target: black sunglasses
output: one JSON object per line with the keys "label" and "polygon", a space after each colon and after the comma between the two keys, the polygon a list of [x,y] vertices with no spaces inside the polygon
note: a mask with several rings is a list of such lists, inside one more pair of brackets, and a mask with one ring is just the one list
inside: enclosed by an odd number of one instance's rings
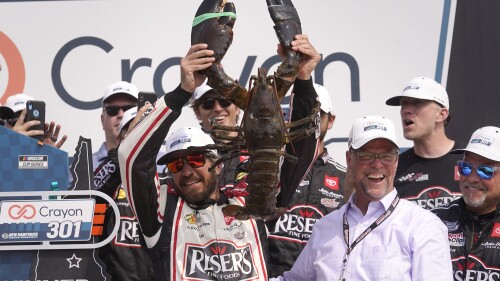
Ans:
{"label": "black sunglasses", "polygon": [[122,109],[124,112],[136,106],[137,105],[130,105],[120,106],[116,106],[112,105],[114,106],[107,106],[105,107],[106,113],[110,116],[115,116],[119,114],[120,109]]}
{"label": "black sunglasses", "polygon": [[201,100],[200,99],[200,104],[204,110],[212,110],[215,105],[215,101],[218,101],[221,106],[225,108],[226,107],[230,106],[232,103],[231,101],[224,98],[220,96],[215,96],[217,97],[211,97]]}

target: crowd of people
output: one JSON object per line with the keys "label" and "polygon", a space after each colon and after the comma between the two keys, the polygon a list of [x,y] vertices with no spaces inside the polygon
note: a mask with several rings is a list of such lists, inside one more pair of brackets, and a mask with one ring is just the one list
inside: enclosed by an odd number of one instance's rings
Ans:
{"label": "crowd of people", "polygon": [[[434,80],[424,77],[411,78],[399,95],[386,100],[387,105],[400,106],[401,124],[406,139],[413,141],[413,147],[401,153],[394,122],[380,115],[361,116],[353,122],[349,135],[345,167],[332,159],[324,145],[326,132],[332,128],[335,118],[330,94],[326,88],[313,82],[311,74],[322,57],[305,35],[296,35],[291,48],[302,55],[291,93],[290,123],[306,118],[317,108],[316,130],[302,139],[295,139],[285,145],[285,152],[297,157],[297,162],[285,157],[280,170],[276,207],[287,211],[275,218],[238,220],[223,212],[228,205],[245,206],[245,198],[253,189],[245,183],[252,159],[245,150],[234,157],[224,149],[215,149],[236,140],[239,132],[220,130],[239,126],[242,111],[232,101],[206,84],[207,77],[199,73],[214,64],[214,52],[205,44],[193,44],[180,62],[180,83],[174,90],[162,96],[156,103],[137,108],[138,88],[125,80],[112,83],[104,91],[101,119],[105,140],[93,156],[95,188],[109,195],[118,203],[122,226],[114,241],[100,249],[100,256],[114,280],[448,280],[500,280],[500,127],[488,126],[476,130],[465,147],[446,136],[445,128],[450,119],[450,105],[447,91]],[[0,107],[0,118],[4,126],[27,136],[44,136],[43,142],[59,148],[67,139],[66,134],[60,138],[61,127],[54,122],[45,124],[45,130],[28,130],[40,121],[24,122],[26,102],[34,98],[24,94],[8,97],[6,104]],[[199,122],[200,127],[182,127],[171,133],[170,129],[186,106],[190,106]],[[104,225],[104,238],[110,234],[115,224],[109,207]],[[283,50],[278,46],[278,54],[285,60]],[[159,153],[164,142],[167,151]]]}

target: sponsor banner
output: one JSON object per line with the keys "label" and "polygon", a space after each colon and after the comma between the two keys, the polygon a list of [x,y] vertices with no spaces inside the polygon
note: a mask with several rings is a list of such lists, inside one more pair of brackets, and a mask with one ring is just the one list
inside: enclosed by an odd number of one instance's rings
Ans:
{"label": "sponsor banner", "polygon": [[83,200],[56,200],[22,201],[2,201],[0,204],[0,243],[25,242],[62,241],[88,241],[91,236],[91,232],[95,201],[91,199]]}
{"label": "sponsor banner", "polygon": [[[0,66],[0,103],[4,104],[7,96],[23,92],[47,103],[47,120],[53,120],[62,125],[61,133],[68,134],[68,139],[61,149],[72,153],[80,135],[92,139],[94,152],[105,139],[101,127],[102,99],[106,85],[119,80],[131,81],[144,91],[154,91],[160,95],[175,88],[179,83],[179,59],[186,55],[189,47],[192,21],[200,4],[199,0],[172,1],[150,0],[147,6],[136,0],[109,0],[105,1],[13,1],[0,3]],[[294,4],[300,17],[303,33],[307,34],[322,58],[313,74],[314,81],[325,86],[331,95],[336,116],[335,128],[327,133],[325,142],[334,159],[343,161],[349,129],[355,119],[368,114],[382,114],[397,123],[400,119],[399,108],[385,105],[386,99],[400,93],[406,82],[417,76],[426,76],[446,83],[456,0],[437,1],[433,0],[407,1],[392,0],[370,1],[315,0],[313,5],[307,0],[294,0]],[[281,61],[276,52],[277,38],[265,2],[233,0],[237,13],[233,42],[222,62],[226,73],[247,87],[251,75],[256,75],[258,67],[265,67],[272,75]],[[197,126],[198,122],[190,108],[186,108],[172,129],[184,126]],[[402,128],[398,126],[397,131],[401,146],[409,146],[410,142],[403,139]],[[19,24],[19,11],[23,12],[23,24]],[[74,120],[86,120],[76,124]]]}

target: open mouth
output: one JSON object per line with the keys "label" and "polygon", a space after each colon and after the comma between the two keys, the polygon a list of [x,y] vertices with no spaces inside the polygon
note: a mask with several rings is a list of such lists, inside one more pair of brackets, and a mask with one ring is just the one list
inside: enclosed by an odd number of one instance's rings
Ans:
{"label": "open mouth", "polygon": [[372,182],[376,183],[380,183],[381,182],[385,179],[385,175],[381,174],[368,174],[366,177]]}
{"label": "open mouth", "polygon": [[403,122],[404,126],[409,126],[413,124],[414,124],[414,122],[408,119],[405,119]]}

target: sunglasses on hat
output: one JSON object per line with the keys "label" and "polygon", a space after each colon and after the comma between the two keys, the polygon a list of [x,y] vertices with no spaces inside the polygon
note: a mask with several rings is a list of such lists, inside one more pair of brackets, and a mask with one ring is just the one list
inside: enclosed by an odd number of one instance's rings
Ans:
{"label": "sunglasses on hat", "polygon": [[119,114],[121,108],[124,112],[126,111],[136,106],[137,105],[133,105],[117,106],[114,105],[110,106],[105,106],[106,113],[110,116],[115,116]]}
{"label": "sunglasses on hat", "polygon": [[192,168],[198,168],[203,167],[206,161],[205,156],[202,152],[202,154],[190,155],[189,155],[175,159],[166,163],[166,165],[168,169],[171,173],[176,173],[182,170],[184,166],[184,162],[188,163]]}
{"label": "sunglasses on hat", "polygon": [[491,166],[483,165],[475,166],[468,162],[462,161],[458,161],[458,170],[461,175],[465,176],[469,176],[472,172],[473,168],[475,168],[477,173],[481,179],[485,180],[489,180],[493,178],[495,171],[500,170],[500,167]]}
{"label": "sunglasses on hat", "polygon": [[225,108],[226,107],[230,106],[232,103],[232,102],[220,96],[214,96],[216,97],[211,97],[201,100],[200,99],[200,104],[204,110],[212,110],[215,105],[215,101],[218,101],[221,106]]}

